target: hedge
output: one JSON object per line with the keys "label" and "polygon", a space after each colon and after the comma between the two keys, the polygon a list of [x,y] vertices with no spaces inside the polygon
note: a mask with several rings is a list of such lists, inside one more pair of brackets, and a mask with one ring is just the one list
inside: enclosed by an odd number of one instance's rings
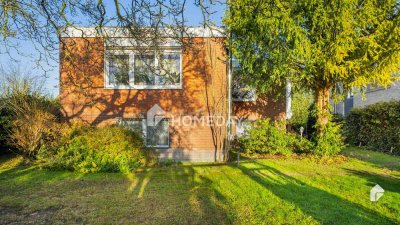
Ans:
{"label": "hedge", "polygon": [[362,146],[372,150],[390,153],[400,155],[400,101],[391,101],[387,102],[381,102],[367,106],[363,108],[353,108],[350,113],[346,118],[346,121],[344,127],[344,134],[346,137],[346,141],[350,144]]}

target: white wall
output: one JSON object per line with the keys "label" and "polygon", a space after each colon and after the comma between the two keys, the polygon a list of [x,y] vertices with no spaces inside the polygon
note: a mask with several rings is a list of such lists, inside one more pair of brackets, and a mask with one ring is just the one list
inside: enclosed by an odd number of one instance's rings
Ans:
{"label": "white wall", "polygon": [[363,107],[367,105],[373,104],[381,101],[400,100],[400,82],[396,82],[395,84],[391,85],[388,89],[378,90],[374,90],[365,94],[365,99],[363,100],[361,95],[362,94],[358,93],[354,96],[354,107]]}

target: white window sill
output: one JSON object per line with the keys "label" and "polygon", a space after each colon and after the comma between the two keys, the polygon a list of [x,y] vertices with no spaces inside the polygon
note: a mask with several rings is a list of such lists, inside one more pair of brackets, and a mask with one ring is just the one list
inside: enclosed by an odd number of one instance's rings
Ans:
{"label": "white window sill", "polygon": [[152,86],[134,85],[136,86],[106,86],[105,89],[110,89],[133,90],[159,90],[168,89],[177,90],[182,89],[182,86],[180,84],[179,86],[173,85],[160,86],[156,86],[150,85]]}

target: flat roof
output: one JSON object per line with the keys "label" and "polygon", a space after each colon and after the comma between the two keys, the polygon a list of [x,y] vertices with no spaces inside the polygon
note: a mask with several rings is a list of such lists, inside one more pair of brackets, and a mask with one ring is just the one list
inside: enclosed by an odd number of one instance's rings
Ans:
{"label": "flat roof", "polygon": [[[61,38],[88,37],[93,37],[128,38],[132,37],[132,36],[127,28],[115,27],[100,27],[102,28],[94,27],[74,27],[71,26],[67,27],[61,28]],[[182,29],[164,28],[160,28],[157,34],[164,38],[173,37],[205,37],[209,38],[216,37],[226,37],[225,30],[220,27],[185,27]],[[153,29],[154,28],[138,28],[144,30],[144,31]]]}

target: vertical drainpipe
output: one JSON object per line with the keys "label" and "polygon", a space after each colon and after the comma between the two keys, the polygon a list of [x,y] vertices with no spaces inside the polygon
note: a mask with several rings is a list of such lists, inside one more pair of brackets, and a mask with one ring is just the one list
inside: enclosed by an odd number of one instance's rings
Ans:
{"label": "vertical drainpipe", "polygon": [[290,79],[287,79],[286,88],[286,119],[291,119],[292,115],[292,97],[291,99],[292,93],[291,94],[292,85]]}
{"label": "vertical drainpipe", "polygon": [[232,64],[231,45],[231,34],[229,34],[229,38],[228,55],[228,62],[227,67],[228,65],[227,71],[228,69],[227,84],[227,92],[228,96],[227,101],[228,105],[227,110],[227,124],[226,122],[227,130],[227,134],[226,138],[227,142],[226,151],[224,160],[227,161],[229,158],[229,154],[231,142],[231,122],[232,102],[231,86],[232,78]]}

